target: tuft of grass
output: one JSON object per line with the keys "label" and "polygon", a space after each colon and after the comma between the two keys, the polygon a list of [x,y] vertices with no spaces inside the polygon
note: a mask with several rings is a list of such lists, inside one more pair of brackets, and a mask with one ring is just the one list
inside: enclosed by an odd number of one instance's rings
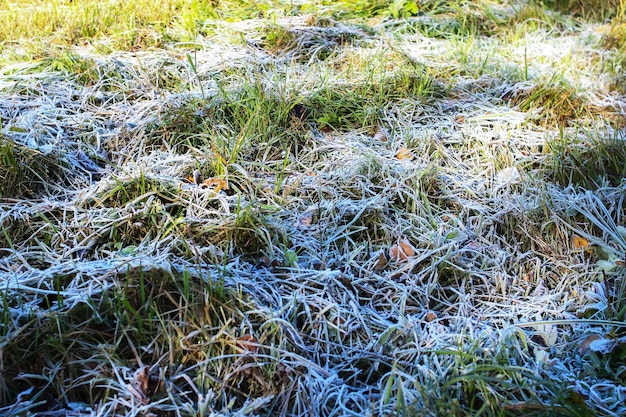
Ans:
{"label": "tuft of grass", "polygon": [[390,74],[379,79],[367,79],[363,82],[332,86],[327,86],[317,89],[302,102],[311,109],[311,115],[321,128],[328,127],[337,130],[344,131],[379,125],[381,121],[382,112],[395,102],[408,97],[415,98],[424,98],[443,95],[443,90],[437,82],[422,68],[416,65],[413,70],[405,70]]}
{"label": "tuft of grass", "polygon": [[523,111],[530,113],[533,117],[540,125],[553,127],[558,126],[564,127],[570,124],[577,119],[589,114],[588,106],[585,100],[561,79],[552,77],[554,78],[544,83],[537,83],[531,87],[518,90],[516,92],[505,95],[505,99],[509,100]]}
{"label": "tuft of grass", "polygon": [[[272,377],[277,370],[270,357],[257,348],[262,343],[272,347],[281,336],[279,331],[271,334],[271,328],[254,330],[241,328],[245,321],[240,312],[245,302],[236,291],[226,290],[219,281],[209,281],[197,286],[198,277],[185,272],[176,274],[156,269],[130,269],[116,280],[118,285],[87,292],[80,300],[74,300],[67,289],[69,285],[87,285],[75,277],[58,278],[50,296],[41,304],[26,302],[20,292],[10,291],[3,294],[4,303],[14,320],[3,330],[10,340],[3,345],[3,373],[16,382],[0,392],[3,404],[13,404],[18,396],[29,401],[32,412],[44,411],[69,402],[84,404],[112,401],[117,397],[126,398],[129,402],[117,405],[127,410],[140,404],[127,387],[133,383],[132,370],[146,365],[151,369],[146,393],[158,403],[172,395],[167,387],[192,389],[204,395],[216,390],[223,392],[223,396],[214,397],[212,406],[221,407],[235,399],[241,406],[249,395],[259,396],[275,394],[280,387],[274,384],[281,381]],[[179,366],[192,366],[197,370],[192,378],[179,379]],[[152,372],[159,366],[171,369],[166,373]],[[258,359],[243,354],[242,349],[250,349]],[[26,410],[19,407],[2,409],[14,413]],[[247,346],[238,337],[249,336],[252,331],[256,338],[245,338]],[[44,360],[35,352],[50,351]],[[50,312],[39,318],[43,310]],[[259,384],[262,376],[267,382]],[[181,350],[177,346],[189,346]]]}
{"label": "tuft of grass", "polygon": [[516,13],[508,19],[505,25],[516,33],[519,39],[521,33],[527,33],[540,30],[547,30],[555,34],[564,31],[575,23],[567,20],[566,16],[554,12],[546,8],[544,5],[533,2],[529,2],[516,9]]}
{"label": "tuft of grass", "polygon": [[574,185],[593,190],[607,186],[618,187],[626,176],[626,148],[623,136],[618,132],[605,132],[589,130],[581,132],[577,131],[569,132],[561,128],[559,134],[546,142],[550,153],[550,159],[544,168],[551,180],[562,185]]}
{"label": "tuft of grass", "polygon": [[537,4],[544,6],[563,12],[569,13],[576,17],[579,17],[588,20],[603,22],[618,16],[623,17],[626,10],[621,0],[541,0]]}
{"label": "tuft of grass", "polygon": [[67,171],[64,163],[52,155],[46,155],[36,150],[27,147],[0,135],[0,198],[25,198],[34,197],[51,190],[50,189],[56,182],[59,186],[66,182]]}

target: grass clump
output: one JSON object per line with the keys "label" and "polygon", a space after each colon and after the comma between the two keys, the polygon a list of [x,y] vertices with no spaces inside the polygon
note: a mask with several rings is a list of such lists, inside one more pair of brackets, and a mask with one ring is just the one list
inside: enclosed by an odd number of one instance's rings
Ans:
{"label": "grass clump", "polygon": [[[2,356],[5,376],[17,382],[2,391],[2,404],[12,404],[19,394],[28,398],[30,406],[3,409],[12,413],[49,411],[72,402],[79,405],[125,398],[125,405],[118,404],[118,410],[129,409],[142,403],[143,395],[149,395],[159,404],[148,408],[163,412],[172,407],[188,407],[192,404],[183,391],[190,389],[207,396],[209,404],[195,403],[193,407],[224,407],[236,397],[240,407],[248,396],[260,397],[277,393],[285,380],[273,377],[277,373],[273,358],[260,346],[276,347],[282,335],[267,328],[246,328],[246,318],[240,313],[246,302],[236,291],[225,289],[219,280],[196,285],[197,278],[186,272],[174,273],[156,269],[130,269],[116,280],[118,285],[93,288],[77,299],[69,294],[69,286],[84,286],[88,282],[72,277],[54,279],[58,284],[42,304],[33,303],[32,294],[9,291],[3,294],[3,303],[13,320],[7,328],[3,327],[4,337],[11,336],[10,341],[3,345]],[[141,393],[126,388],[134,383],[132,371],[145,366],[150,370]],[[196,369],[183,378],[180,373],[180,365]],[[43,350],[54,352],[43,360],[36,352]],[[158,373],[159,366],[169,371]],[[211,395],[211,391],[220,392],[217,396]],[[175,387],[176,395],[169,391]]]}
{"label": "grass clump", "polygon": [[350,83],[343,85],[328,86],[316,90],[302,101],[311,111],[311,115],[321,128],[326,126],[341,131],[345,131],[379,125],[382,113],[394,103],[408,97],[428,99],[432,96],[443,96],[443,88],[422,68],[416,65],[412,70],[402,70],[377,79],[367,79],[359,83]]}
{"label": "grass clump", "polygon": [[103,192],[100,196],[95,199],[98,205],[102,205],[108,207],[123,207],[130,203],[140,202],[153,195],[157,196],[164,203],[172,203],[176,198],[177,191],[175,185],[164,182],[157,179],[148,177],[141,171],[139,176],[125,180],[116,179],[115,182],[110,189]]}
{"label": "grass clump", "polygon": [[0,136],[0,198],[9,199],[34,197],[49,190],[55,183],[59,185],[65,183],[66,171],[63,163],[52,155],[46,155],[36,150],[31,149],[10,139]]}
{"label": "grass clump", "polygon": [[559,135],[547,142],[551,160],[548,164],[550,168],[548,174],[554,182],[563,185],[570,184],[580,186],[586,189],[595,189],[607,186],[618,187],[626,176],[626,148],[623,137],[617,132],[574,132],[569,134],[561,128]]}
{"label": "grass clump", "polygon": [[592,20],[602,22],[620,16],[624,16],[625,9],[622,1],[618,0],[543,0],[538,4],[552,8],[559,11],[569,13],[576,17],[582,18],[586,20]]}
{"label": "grass clump", "polygon": [[506,94],[504,98],[509,100],[523,111],[532,114],[534,119],[540,124],[544,126],[567,126],[577,119],[587,115],[589,111],[588,106],[584,99],[577,94],[573,89],[565,84],[550,80],[544,83],[538,83],[529,88],[521,89],[515,92]]}

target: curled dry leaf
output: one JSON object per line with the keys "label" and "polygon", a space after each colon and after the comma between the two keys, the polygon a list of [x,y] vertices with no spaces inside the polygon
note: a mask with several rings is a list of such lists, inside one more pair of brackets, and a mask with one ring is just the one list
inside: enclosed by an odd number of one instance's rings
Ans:
{"label": "curled dry leaf", "polygon": [[380,271],[384,269],[387,263],[387,258],[384,253],[383,251],[380,251],[376,257],[376,260],[373,269],[376,271]]}
{"label": "curled dry leaf", "polygon": [[466,250],[475,251],[482,249],[482,245],[479,243],[473,240],[469,242],[465,247]]}
{"label": "curled dry leaf", "polygon": [[588,248],[589,244],[588,240],[582,237],[578,236],[574,236],[573,239],[573,245],[574,249],[584,249]]}
{"label": "curled dry leaf", "polygon": [[376,131],[373,137],[374,140],[376,141],[387,142],[388,138],[388,136],[386,132],[382,127],[378,126],[376,127]]}
{"label": "curled dry leaf", "polygon": [[578,350],[580,355],[585,355],[590,349],[591,344],[595,341],[603,338],[602,337],[602,336],[598,334],[592,334],[588,335],[580,342],[578,346]]}
{"label": "curled dry leaf", "polygon": [[396,154],[396,158],[400,160],[409,160],[413,158],[414,156],[412,152],[407,148],[405,147],[401,147]]}
{"label": "curled dry leaf", "polygon": [[305,212],[300,216],[294,224],[294,228],[295,227],[300,230],[305,230],[310,229],[312,224],[313,218],[313,212]]}
{"label": "curled dry leaf", "polygon": [[146,393],[148,389],[149,379],[149,366],[144,366],[136,370],[133,374],[133,378],[130,385],[126,386],[132,395],[143,404],[149,404],[149,399]]}
{"label": "curled dry leaf", "polygon": [[400,261],[404,261],[408,259],[399,246],[400,245],[393,245],[389,250],[389,257],[393,260],[397,262]]}
{"label": "curled dry leaf", "polygon": [[228,184],[225,179],[217,178],[209,178],[201,182],[201,185],[203,185],[207,187],[212,187],[216,193],[222,190],[228,190],[229,188]]}
{"label": "curled dry leaf", "polygon": [[402,239],[399,243],[392,246],[389,250],[389,257],[397,262],[406,261],[411,257],[415,255],[415,249],[407,239]]}
{"label": "curled dry leaf", "polygon": [[252,353],[257,353],[259,348],[258,343],[255,337],[251,335],[244,335],[237,338],[236,343],[237,349],[239,353],[249,352]]}
{"label": "curled dry leaf", "polygon": [[408,257],[411,257],[415,255],[415,249],[407,239],[402,239],[399,243],[400,247]]}
{"label": "curled dry leaf", "polygon": [[427,322],[431,322],[437,319],[437,315],[436,313],[432,311],[428,311],[424,316],[424,320]]}

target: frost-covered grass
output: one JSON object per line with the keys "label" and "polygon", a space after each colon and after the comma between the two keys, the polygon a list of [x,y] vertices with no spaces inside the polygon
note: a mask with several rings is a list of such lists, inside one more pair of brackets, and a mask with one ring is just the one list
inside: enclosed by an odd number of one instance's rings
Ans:
{"label": "frost-covered grass", "polygon": [[626,81],[626,15],[619,1],[421,1],[278,1],[5,1],[0,4],[0,228],[0,415],[195,416],[222,415],[552,415],[624,415],[626,335]]}

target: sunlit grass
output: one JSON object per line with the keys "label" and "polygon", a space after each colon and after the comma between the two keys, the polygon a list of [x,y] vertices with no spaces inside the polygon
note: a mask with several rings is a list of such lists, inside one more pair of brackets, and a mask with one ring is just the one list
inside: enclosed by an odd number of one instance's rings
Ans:
{"label": "sunlit grass", "polygon": [[546,415],[580,416],[624,414],[623,383],[626,229],[622,7],[611,2],[461,1],[218,1],[102,2],[3,2],[0,8],[0,121],[0,363],[0,415],[70,412],[99,415],[400,415],[453,416]]}

